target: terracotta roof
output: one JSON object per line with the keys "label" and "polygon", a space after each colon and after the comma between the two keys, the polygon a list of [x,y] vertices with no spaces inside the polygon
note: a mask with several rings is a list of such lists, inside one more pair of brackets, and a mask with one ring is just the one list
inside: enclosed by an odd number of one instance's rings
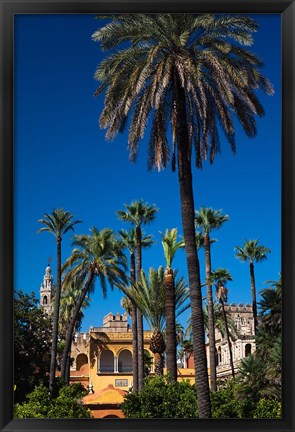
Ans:
{"label": "terracotta roof", "polygon": [[93,394],[89,394],[82,399],[82,400],[85,405],[100,404],[112,404],[116,405],[122,403],[125,395],[127,394],[127,392],[123,390],[116,388],[111,384],[110,383],[107,387]]}

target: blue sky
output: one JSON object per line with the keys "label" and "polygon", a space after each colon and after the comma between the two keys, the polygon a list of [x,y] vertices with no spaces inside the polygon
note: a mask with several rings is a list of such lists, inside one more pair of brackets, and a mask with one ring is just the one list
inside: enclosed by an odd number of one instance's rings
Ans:
{"label": "blue sky", "polygon": [[[157,244],[143,253],[143,267],[165,265],[159,232],[176,227],[182,235],[178,179],[169,166],[165,171],[147,171],[147,138],[142,141],[137,163],[132,164],[128,161],[127,134],[120,135],[112,142],[107,142],[104,137],[105,131],[99,129],[98,119],[103,107],[103,97],[96,98],[93,94],[98,85],[93,76],[97,65],[103,57],[98,44],[91,40],[91,36],[101,23],[92,15],[15,15],[15,115],[14,119],[15,173],[15,237],[14,244],[15,258],[15,288],[28,292],[35,291],[38,296],[48,257],[52,256],[52,269],[55,277],[56,250],[54,237],[48,233],[36,234],[40,227],[37,220],[54,209],[61,207],[70,211],[83,221],[76,229],[76,233],[87,233],[91,225],[99,228],[110,227],[116,231],[129,226],[117,220],[115,212],[133,200],[142,198],[146,202],[153,203],[160,209],[156,220],[144,229],[146,234],[153,234]],[[266,112],[265,116],[257,121],[259,135],[253,140],[248,139],[237,124],[236,133],[237,155],[233,156],[226,141],[221,142],[222,152],[216,156],[214,164],[205,163],[202,170],[194,169],[193,176],[195,207],[205,206],[223,210],[231,218],[221,229],[212,234],[219,241],[212,246],[212,267],[227,267],[235,280],[227,285],[230,291],[229,302],[251,302],[251,297],[248,265],[240,263],[234,256],[234,247],[243,244],[246,239],[255,239],[272,250],[266,262],[256,265],[257,290],[264,288],[264,281],[277,278],[281,268],[281,35],[280,15],[263,15],[252,15],[261,27],[254,36],[255,44],[251,49],[266,63],[263,72],[275,86],[275,95],[271,97],[258,93]],[[124,312],[120,306],[121,292],[108,290],[107,300],[102,298],[98,282],[90,307],[86,312],[82,330],[87,330],[91,324],[95,326],[101,325],[103,316],[110,312]],[[176,254],[175,265],[183,275],[187,276],[184,251]],[[71,233],[63,238],[63,261],[71,252]],[[201,251],[201,275],[204,279],[204,259]],[[181,320],[185,326],[188,313]]]}

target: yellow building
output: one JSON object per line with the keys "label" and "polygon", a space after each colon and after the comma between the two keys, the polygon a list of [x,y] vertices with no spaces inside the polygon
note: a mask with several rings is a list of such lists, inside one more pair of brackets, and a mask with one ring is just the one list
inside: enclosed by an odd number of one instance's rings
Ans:
{"label": "yellow building", "polygon": [[[80,382],[89,390],[89,394],[82,401],[88,405],[91,410],[93,415],[98,418],[123,417],[119,407],[125,395],[132,387],[132,332],[127,320],[127,313],[122,315],[110,313],[103,318],[103,327],[91,327],[88,332],[76,334],[72,346],[71,356],[73,360],[71,371],[71,382]],[[186,368],[180,368],[178,371],[178,380],[189,379],[193,384],[194,380],[194,369]],[[153,354],[149,348],[152,331],[144,331],[144,351],[153,359]],[[149,372],[150,376],[154,374],[153,363]]]}

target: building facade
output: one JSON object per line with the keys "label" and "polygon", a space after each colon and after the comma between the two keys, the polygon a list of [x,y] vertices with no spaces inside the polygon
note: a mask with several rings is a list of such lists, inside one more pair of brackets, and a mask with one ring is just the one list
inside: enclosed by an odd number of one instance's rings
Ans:
{"label": "building facade", "polygon": [[[255,351],[255,347],[254,320],[252,307],[249,303],[244,305],[240,303],[236,305],[232,303],[229,305],[225,305],[225,309],[234,325],[236,335],[235,333],[231,340],[234,368],[237,372],[240,361]],[[217,374],[217,378],[221,379],[230,375],[231,375],[230,360],[230,355],[226,335],[222,335],[220,331],[216,329],[215,334]],[[206,347],[208,362],[209,363],[209,345],[207,342]]]}
{"label": "building facade", "polygon": [[[82,401],[89,407],[96,418],[119,418],[123,416],[120,406],[126,393],[132,388],[132,331],[128,322],[127,313],[121,314],[114,314],[110,312],[103,319],[103,325],[99,327],[91,327],[87,332],[76,333],[72,342],[71,353],[72,362],[70,372],[70,379],[72,383],[79,382],[90,392]],[[254,322],[252,305],[233,304],[224,306],[230,316],[236,329],[236,336],[232,341],[232,347],[234,366],[236,370],[242,358],[246,357],[255,351]],[[221,379],[231,375],[229,349],[226,337],[217,329],[215,333],[216,344],[217,378]],[[54,288],[50,265],[47,265],[40,289],[40,306],[50,314],[52,310],[52,294]],[[187,356],[184,363],[178,365],[178,380],[188,380],[193,384],[195,380],[194,359],[192,353]],[[154,356],[150,349],[151,331],[144,331],[144,349],[146,353],[152,360],[148,373],[154,375],[154,370],[153,362]],[[209,366],[209,345],[207,340],[206,347],[207,363]],[[210,375],[210,368],[207,373]]]}

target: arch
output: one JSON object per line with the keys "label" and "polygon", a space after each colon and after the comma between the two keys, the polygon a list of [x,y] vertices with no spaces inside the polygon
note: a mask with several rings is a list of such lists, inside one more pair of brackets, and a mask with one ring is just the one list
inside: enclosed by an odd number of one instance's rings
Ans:
{"label": "arch", "polygon": [[218,360],[217,364],[220,364],[222,361],[221,347],[219,346],[217,353]]}
{"label": "arch", "polygon": [[121,350],[118,357],[118,372],[132,372],[132,354],[129,350],[125,349]]}
{"label": "arch", "polygon": [[111,414],[109,415],[107,415],[101,418],[121,418],[119,416],[112,414],[114,415]]}
{"label": "arch", "polygon": [[113,373],[114,371],[114,355],[112,351],[110,350],[103,350],[100,355],[100,361],[99,372],[108,372]]}
{"label": "arch", "polygon": [[245,357],[248,357],[251,353],[252,347],[250,343],[249,343],[245,345]]}
{"label": "arch", "polygon": [[43,300],[43,305],[47,305],[48,303],[48,299],[46,295],[44,295]]}
{"label": "arch", "polygon": [[80,371],[80,370],[84,365],[88,364],[88,358],[86,354],[82,353],[79,353],[76,359],[76,371]]}
{"label": "arch", "polygon": [[217,349],[215,347],[215,358],[216,366],[218,366],[219,362]]}

